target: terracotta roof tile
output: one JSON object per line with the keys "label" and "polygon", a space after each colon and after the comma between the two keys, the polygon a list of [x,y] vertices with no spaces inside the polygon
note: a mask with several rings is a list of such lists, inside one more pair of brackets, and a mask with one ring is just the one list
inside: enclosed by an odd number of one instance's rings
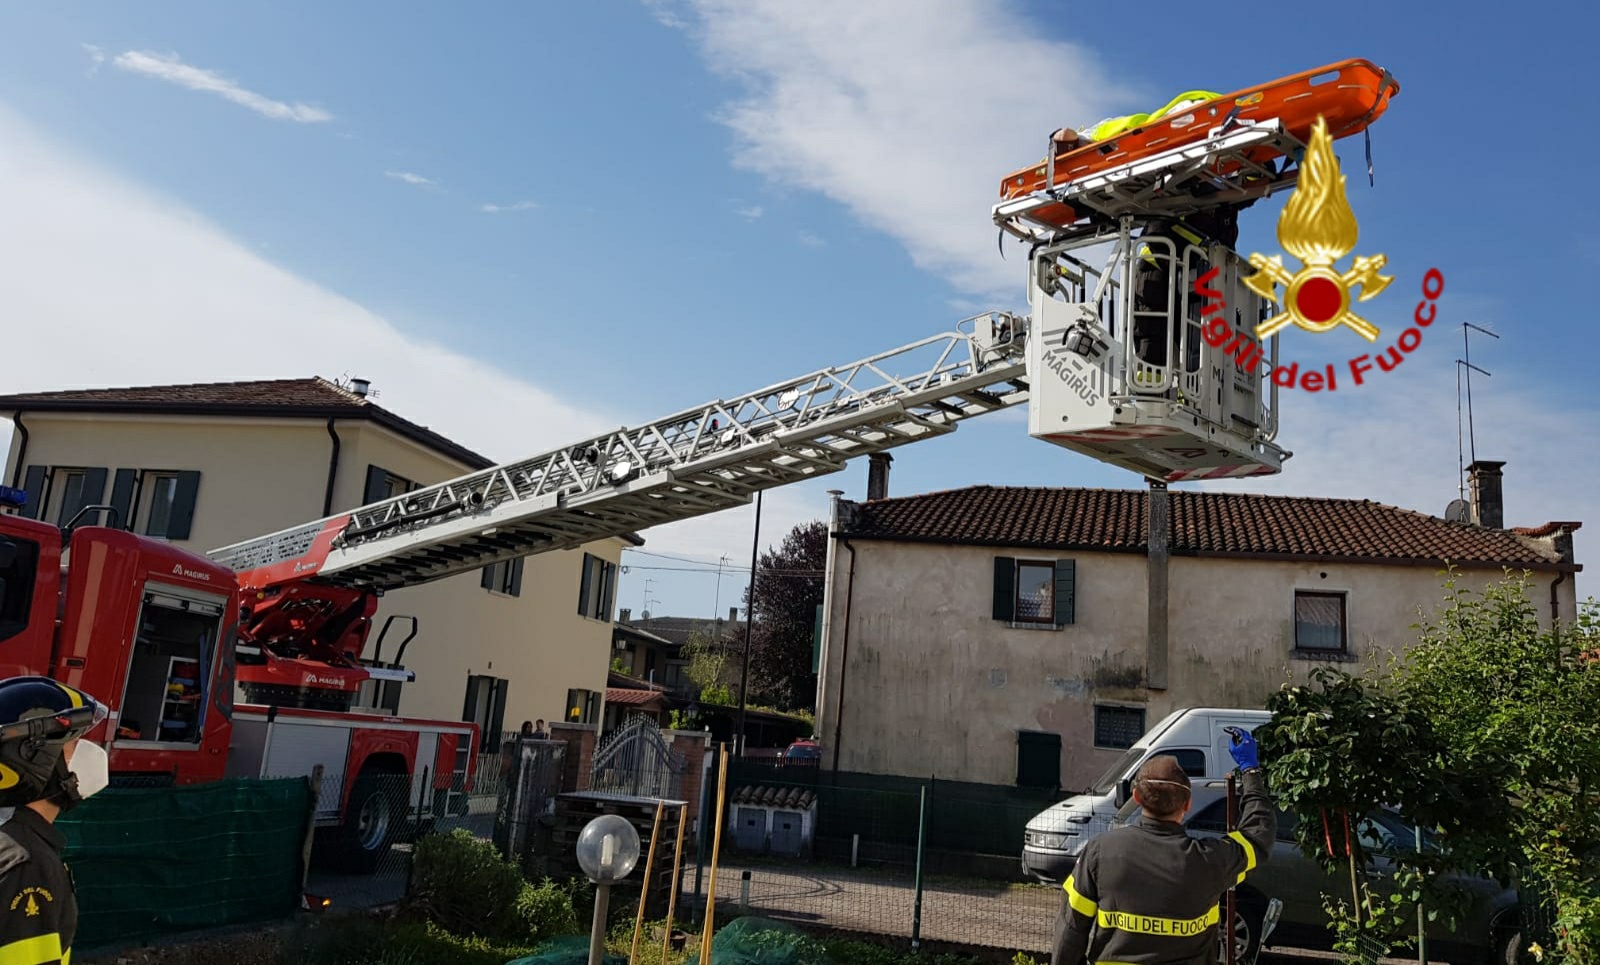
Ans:
{"label": "terracotta roof tile", "polygon": [[[1337,499],[1171,490],[1172,554],[1277,557],[1526,566],[1539,569],[1582,568],[1559,562],[1554,550],[1534,545],[1528,537],[1551,535],[1563,526],[1573,530],[1578,523],[1551,524],[1523,531],[1485,529],[1367,500]],[[1146,491],[1066,488],[997,487],[988,485],[856,504],[855,517],[842,534],[851,538],[1117,552],[1146,551]]]}
{"label": "terracotta roof tile", "polygon": [[663,700],[665,695],[659,691],[616,688],[607,688],[605,695],[606,704],[633,705],[644,705]]}

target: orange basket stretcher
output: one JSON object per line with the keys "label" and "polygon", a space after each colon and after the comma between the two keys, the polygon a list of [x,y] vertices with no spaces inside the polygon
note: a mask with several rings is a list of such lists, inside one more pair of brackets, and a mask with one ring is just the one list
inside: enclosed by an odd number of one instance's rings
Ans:
{"label": "orange basket stretcher", "polygon": [[1364,59],[1350,59],[1209,100],[1106,139],[1058,153],[1055,143],[1047,159],[1008,174],[1000,185],[1000,203],[993,208],[996,222],[1016,236],[1031,240],[1054,229],[1067,229],[1096,212],[1106,215],[1171,213],[1166,208],[1194,210],[1207,205],[1198,198],[1209,197],[1213,203],[1264,195],[1290,185],[1272,164],[1304,147],[1319,116],[1324,117],[1333,140],[1364,132],[1384,112],[1400,87],[1389,72]]}

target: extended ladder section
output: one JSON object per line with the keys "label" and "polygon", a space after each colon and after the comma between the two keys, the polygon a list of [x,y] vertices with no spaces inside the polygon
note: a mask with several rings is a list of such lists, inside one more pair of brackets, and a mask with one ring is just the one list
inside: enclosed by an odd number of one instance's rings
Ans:
{"label": "extended ladder section", "polygon": [[874,356],[682,412],[638,428],[624,428],[521,461],[500,465],[338,515],[212,551],[209,556],[239,573],[242,586],[258,589],[307,579],[355,588],[385,590],[420,584],[504,560],[587,543],[748,503],[755,492],[843,470],[849,459],[954,431],[963,420],[1027,401],[1025,320],[1000,312],[968,318],[951,331]]}
{"label": "extended ladder section", "polygon": [[994,205],[993,220],[1007,232],[1027,242],[1055,241],[1071,235],[1089,234],[1122,218],[1182,217],[1224,203],[1235,203],[1260,198],[1295,186],[1299,168],[1286,162],[1306,145],[1285,131],[1276,119],[1252,123],[1237,121],[1212,128],[1205,139],[1074,179],[1071,172],[1056,169],[1054,154],[1047,161],[1046,187]]}

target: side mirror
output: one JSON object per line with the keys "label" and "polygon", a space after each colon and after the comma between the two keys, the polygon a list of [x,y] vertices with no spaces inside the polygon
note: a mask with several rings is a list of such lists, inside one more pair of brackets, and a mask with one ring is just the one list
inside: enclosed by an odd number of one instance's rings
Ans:
{"label": "side mirror", "polygon": [[1132,783],[1131,779],[1125,778],[1118,783],[1114,797],[1114,805],[1117,809],[1121,809],[1132,797]]}

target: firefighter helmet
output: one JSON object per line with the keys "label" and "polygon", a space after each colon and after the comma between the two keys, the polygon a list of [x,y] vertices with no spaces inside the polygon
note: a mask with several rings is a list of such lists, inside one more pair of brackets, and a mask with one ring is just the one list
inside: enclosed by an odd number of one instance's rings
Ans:
{"label": "firefighter helmet", "polygon": [[62,752],[69,741],[81,737],[106,717],[108,708],[87,694],[46,677],[19,677],[0,681],[0,806],[18,806],[48,798],[66,810],[80,802],[76,778],[70,772]]}

